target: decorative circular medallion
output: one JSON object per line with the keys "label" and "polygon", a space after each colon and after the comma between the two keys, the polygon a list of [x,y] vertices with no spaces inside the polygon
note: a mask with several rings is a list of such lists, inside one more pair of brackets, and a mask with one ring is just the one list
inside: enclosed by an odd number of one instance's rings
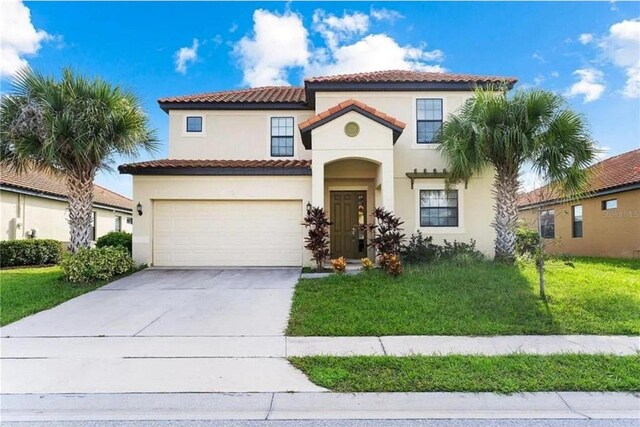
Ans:
{"label": "decorative circular medallion", "polygon": [[352,121],[347,123],[344,128],[345,134],[350,137],[354,137],[358,135],[360,130],[359,125],[355,122]]}

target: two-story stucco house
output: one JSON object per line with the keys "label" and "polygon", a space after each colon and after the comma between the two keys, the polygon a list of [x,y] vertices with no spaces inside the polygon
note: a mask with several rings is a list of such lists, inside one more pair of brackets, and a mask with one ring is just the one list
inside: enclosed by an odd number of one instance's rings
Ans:
{"label": "two-story stucco house", "polygon": [[491,256],[494,244],[492,182],[491,172],[445,191],[445,161],[432,139],[448,115],[454,113],[477,87],[505,82],[510,88],[517,80],[504,77],[406,71],[383,71],[306,79],[303,87],[262,87],[159,99],[159,105],[169,115],[169,158],[119,166],[121,173],[133,174],[134,201],[143,212],[134,222],[133,250],[136,262],[159,266],[297,266],[310,264],[310,255],[304,248],[304,227],[300,224],[308,206],[325,206],[334,224],[331,229],[331,257],[359,258],[374,255],[367,250],[365,235],[354,231],[354,226],[371,220],[370,213],[376,207],[384,207],[402,218],[407,235],[419,230],[440,243],[443,239],[465,241],[475,239],[480,250]]}

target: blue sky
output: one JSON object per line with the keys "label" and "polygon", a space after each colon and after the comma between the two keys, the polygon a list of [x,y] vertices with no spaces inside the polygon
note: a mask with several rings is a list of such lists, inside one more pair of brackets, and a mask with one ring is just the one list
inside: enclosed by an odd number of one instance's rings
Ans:
{"label": "blue sky", "polygon": [[[160,153],[142,158],[166,158],[167,116],[157,107],[157,97],[269,84],[300,84],[304,76],[392,68],[400,68],[516,76],[520,87],[540,87],[566,95],[573,108],[587,115],[593,135],[608,156],[640,147],[640,3],[602,2],[569,3],[537,2],[506,3],[332,2],[240,2],[236,3],[110,2],[3,2],[2,87],[5,91],[12,72],[24,63],[44,73],[57,75],[65,65],[85,74],[98,76],[136,91],[161,139]],[[116,191],[131,196],[131,176],[102,173],[96,181]]]}

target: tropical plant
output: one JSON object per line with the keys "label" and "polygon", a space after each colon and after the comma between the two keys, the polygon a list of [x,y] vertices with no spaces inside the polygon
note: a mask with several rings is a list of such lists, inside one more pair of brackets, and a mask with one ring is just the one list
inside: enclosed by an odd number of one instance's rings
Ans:
{"label": "tropical plant", "polygon": [[403,270],[402,264],[398,255],[386,253],[382,256],[383,260],[381,263],[386,273],[393,277],[397,277],[402,274]]}
{"label": "tropical plant", "polygon": [[63,258],[60,264],[62,268],[64,278],[69,282],[75,284],[85,285],[96,281],[107,280],[115,276],[123,274],[132,271],[135,267],[134,262],[125,248],[119,247],[104,247],[100,248],[80,248],[75,254],[70,254]]}
{"label": "tropical plant", "polygon": [[399,257],[405,235],[402,233],[403,229],[401,227],[403,221],[392,213],[380,207],[373,211],[374,222],[370,224],[364,224],[357,227],[360,229],[367,232],[370,237],[369,239],[368,246],[374,249],[378,258],[378,262],[383,268],[386,258],[384,255],[394,255]]}
{"label": "tropical plant", "polygon": [[14,76],[10,93],[3,95],[0,104],[0,155],[3,163],[20,173],[27,173],[31,170],[41,170],[57,175],[65,181],[68,189],[70,236],[70,249],[73,253],[82,247],[88,247],[92,237],[91,233],[94,180],[97,171],[110,168],[116,155],[133,158],[142,150],[154,151],[156,147],[155,131],[148,129],[149,121],[138,100],[132,92],[110,84],[99,78],[89,79],[75,74],[69,69],[64,69],[60,80],[48,77],[29,69],[24,69]]}
{"label": "tropical plant", "polygon": [[363,269],[367,271],[373,269],[374,265],[374,263],[367,257],[361,259],[361,264]]}
{"label": "tropical plant", "polygon": [[316,270],[319,272],[323,270],[324,264],[329,257],[329,228],[333,223],[329,221],[327,213],[323,207],[311,207],[307,212],[303,220],[303,224],[308,230],[305,239],[305,248],[311,252],[312,258],[316,263]]}
{"label": "tropical plant", "polygon": [[516,202],[519,185],[518,178],[524,164],[530,163],[534,172],[551,184],[567,197],[576,197],[585,189],[588,178],[585,168],[593,162],[597,153],[584,117],[568,108],[566,102],[560,95],[542,90],[518,91],[512,96],[508,96],[505,88],[477,88],[473,97],[467,100],[458,114],[449,117],[436,137],[440,149],[448,161],[448,183],[465,182],[474,174],[482,174],[492,167],[495,173],[493,188],[495,199],[495,218],[493,224],[496,231],[495,252],[496,259],[512,262],[515,257],[515,230],[518,217]]}
{"label": "tropical plant", "polygon": [[131,255],[132,251],[132,233],[112,231],[98,238],[96,242],[96,248],[111,246],[112,247],[122,247],[126,249]]}
{"label": "tropical plant", "polygon": [[346,259],[342,256],[336,259],[332,260],[331,259],[332,269],[337,273],[342,273],[346,271],[347,263]]}

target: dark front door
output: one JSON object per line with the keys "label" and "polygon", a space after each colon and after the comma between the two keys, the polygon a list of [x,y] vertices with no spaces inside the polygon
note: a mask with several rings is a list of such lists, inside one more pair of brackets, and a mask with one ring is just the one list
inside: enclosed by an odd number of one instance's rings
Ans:
{"label": "dark front door", "polygon": [[330,242],[331,258],[334,259],[343,256],[348,259],[359,259],[367,256],[366,243],[366,232],[355,229],[357,226],[366,223],[366,191],[331,191],[330,194],[331,203],[330,208],[330,216],[333,223],[330,230]]}

